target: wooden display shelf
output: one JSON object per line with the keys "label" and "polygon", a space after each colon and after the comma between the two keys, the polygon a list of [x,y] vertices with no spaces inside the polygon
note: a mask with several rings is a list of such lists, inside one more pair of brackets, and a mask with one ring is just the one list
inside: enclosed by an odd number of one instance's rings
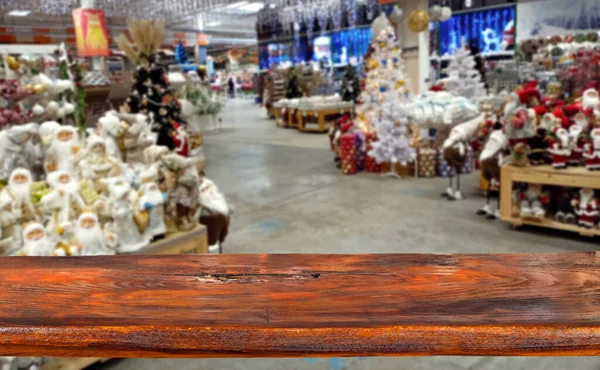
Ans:
{"label": "wooden display shelf", "polygon": [[[327,132],[326,121],[326,117],[333,115],[342,115],[346,113],[351,113],[353,109],[352,107],[346,107],[344,108],[329,109],[317,110],[298,110],[297,112],[298,130],[305,132]],[[304,119],[305,116],[318,116],[318,128],[308,128]]]}
{"label": "wooden display shelf", "polygon": [[598,355],[600,351],[600,259],[595,251],[578,253],[471,255],[459,254],[279,255],[136,255],[66,258],[0,257],[0,353],[6,356],[85,356],[93,358],[274,357],[397,356],[437,355],[540,356]]}
{"label": "wooden display shelf", "polygon": [[596,228],[588,229],[579,226],[562,223],[555,221],[548,217],[538,220],[521,218],[518,214],[518,210],[513,203],[513,183],[532,183],[545,185],[560,186],[576,188],[585,188],[600,189],[600,172],[589,171],[582,167],[573,167],[562,170],[555,169],[551,166],[539,166],[517,167],[506,165],[501,168],[500,203],[500,218],[504,221],[508,222],[517,227],[523,225],[530,225],[576,232],[584,236],[600,236],[600,229]]}
{"label": "wooden display shelf", "polygon": [[[177,232],[170,235],[166,238],[153,243],[135,254],[148,255],[185,254],[204,254],[208,253],[207,229],[204,225],[200,225],[193,230],[186,232]],[[98,362],[108,361],[108,358],[49,358],[43,365],[43,370],[80,370],[90,366]]]}
{"label": "wooden display shelf", "polygon": [[275,122],[276,126],[281,127],[287,126],[286,125],[286,121],[284,121],[283,116],[284,118],[283,109],[285,108],[281,108],[273,107],[272,110],[273,115],[275,118]]}

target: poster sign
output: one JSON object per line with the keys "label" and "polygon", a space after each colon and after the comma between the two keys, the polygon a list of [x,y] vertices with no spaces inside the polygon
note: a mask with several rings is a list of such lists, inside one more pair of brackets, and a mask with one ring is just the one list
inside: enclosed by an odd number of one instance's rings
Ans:
{"label": "poster sign", "polygon": [[518,2],[517,21],[517,29],[518,41],[533,38],[550,37],[550,36],[582,33],[595,32],[600,28],[600,2],[597,0],[570,0],[567,7],[565,0],[546,0],[548,1]]}
{"label": "poster sign", "polygon": [[108,34],[104,12],[102,9],[81,9],[74,9],[72,13],[75,31],[76,41],[79,57],[87,57],[108,56],[110,55]]}

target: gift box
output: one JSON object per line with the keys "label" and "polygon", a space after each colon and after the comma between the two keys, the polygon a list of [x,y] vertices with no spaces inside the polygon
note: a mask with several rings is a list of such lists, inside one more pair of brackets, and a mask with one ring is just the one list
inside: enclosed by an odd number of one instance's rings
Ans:
{"label": "gift box", "polygon": [[[414,175],[414,162],[411,162],[404,165],[400,163],[396,163],[395,170],[396,174],[402,177],[410,177]],[[391,162],[382,162],[381,165],[381,172],[384,173],[391,172]]]}
{"label": "gift box", "polygon": [[381,172],[381,166],[377,163],[375,159],[367,154],[372,150],[372,143],[377,140],[375,133],[366,133],[365,136],[365,154],[364,158],[365,162],[365,168],[367,172],[377,172],[375,173]]}
{"label": "gift box", "polygon": [[353,135],[355,135],[355,152],[356,156],[357,170],[360,171],[364,170],[365,166],[365,154],[363,150],[363,134],[359,132],[357,132]]}
{"label": "gift box", "polygon": [[421,147],[417,149],[418,171],[418,177],[435,177],[437,173],[436,168],[437,152],[435,149],[428,147]]}
{"label": "gift box", "polygon": [[342,169],[343,173],[348,175],[352,174],[356,174],[358,170],[356,150],[355,139],[355,135],[352,133],[343,133],[340,138],[340,153]]}

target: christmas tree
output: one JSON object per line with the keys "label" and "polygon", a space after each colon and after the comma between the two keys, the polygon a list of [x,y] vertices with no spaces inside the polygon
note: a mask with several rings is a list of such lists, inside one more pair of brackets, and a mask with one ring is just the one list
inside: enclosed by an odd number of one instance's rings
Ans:
{"label": "christmas tree", "polygon": [[293,67],[288,70],[287,75],[285,90],[285,98],[290,99],[298,98],[302,97],[302,94],[298,77],[294,68]]}
{"label": "christmas tree", "polygon": [[152,124],[152,131],[157,133],[157,145],[165,146],[172,150],[176,147],[173,140],[176,126],[185,124],[181,116],[181,108],[177,100],[172,96],[166,70],[159,62],[156,52],[161,44],[164,22],[156,21],[146,21],[130,20],[127,25],[135,43],[135,47],[131,44],[125,35],[121,34],[117,40],[118,45],[137,66],[133,76],[131,92],[122,109],[127,113],[138,113],[147,114]]}
{"label": "christmas tree", "polygon": [[389,173],[395,175],[396,163],[404,165],[415,160],[416,156],[416,151],[412,146],[405,106],[403,101],[390,96],[383,106],[383,110],[379,121],[376,125],[376,131],[378,140],[372,143],[372,149],[368,154],[379,163],[388,162],[391,164]]}
{"label": "christmas tree", "polygon": [[388,26],[383,29],[379,35],[375,35],[372,45],[372,52],[365,66],[367,71],[366,78],[366,85],[364,89],[360,94],[356,111],[357,119],[355,122],[356,126],[363,132],[373,132],[382,115],[384,103],[391,100],[401,101],[405,100],[406,96],[409,92],[407,88],[408,84],[404,74],[404,63],[401,54],[401,48],[392,27]]}
{"label": "christmas tree", "polygon": [[342,99],[345,101],[349,101],[356,102],[360,94],[360,81],[355,67],[348,63],[345,68],[342,80],[341,93]]}
{"label": "christmas tree", "polygon": [[482,80],[480,72],[476,69],[477,65],[475,58],[465,46],[455,51],[454,55],[447,69],[448,76],[446,83],[446,90],[457,96],[461,96],[466,98],[477,104],[485,98],[487,94],[484,83]]}
{"label": "christmas tree", "polygon": [[175,50],[175,55],[176,59],[179,64],[187,64],[188,62],[188,55],[182,42],[179,42]]}

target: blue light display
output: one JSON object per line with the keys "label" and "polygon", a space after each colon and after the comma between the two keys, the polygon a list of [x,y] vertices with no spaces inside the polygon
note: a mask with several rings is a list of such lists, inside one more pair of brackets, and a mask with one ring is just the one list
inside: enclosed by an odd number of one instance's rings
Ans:
{"label": "blue light display", "polygon": [[463,37],[468,46],[473,40],[477,43],[481,52],[491,52],[504,50],[506,44],[503,44],[505,34],[515,23],[515,6],[502,7],[453,15],[449,21],[440,23],[440,33],[439,52],[441,56],[447,54],[452,55],[454,50],[460,48]]}

